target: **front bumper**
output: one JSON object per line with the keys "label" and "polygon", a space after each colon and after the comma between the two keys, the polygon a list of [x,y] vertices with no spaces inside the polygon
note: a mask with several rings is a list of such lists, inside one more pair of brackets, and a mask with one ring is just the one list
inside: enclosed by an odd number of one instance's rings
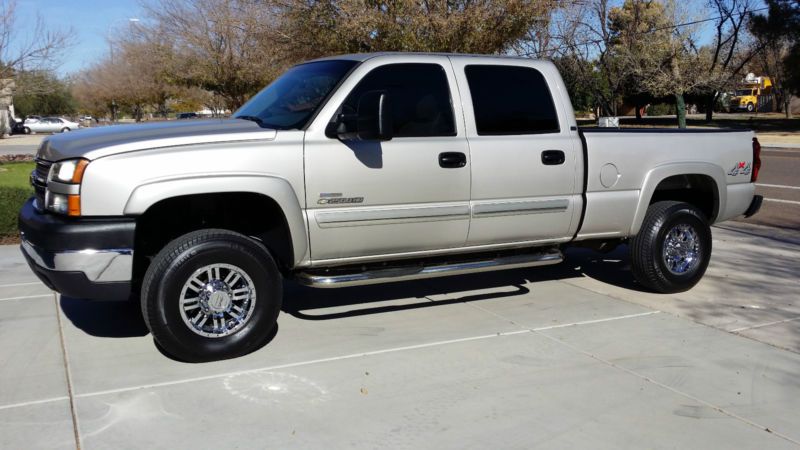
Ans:
{"label": "front bumper", "polygon": [[31,198],[23,206],[19,215],[19,227],[21,234],[21,250],[34,273],[49,287],[65,296],[101,300],[126,300],[130,296],[133,261],[133,248],[135,228],[135,218],[70,218],[36,211]]}

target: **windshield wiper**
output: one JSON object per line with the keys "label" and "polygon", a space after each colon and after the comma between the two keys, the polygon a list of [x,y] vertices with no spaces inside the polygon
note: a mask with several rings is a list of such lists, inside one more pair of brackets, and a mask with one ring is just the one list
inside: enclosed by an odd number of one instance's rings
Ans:
{"label": "windshield wiper", "polygon": [[252,121],[262,126],[264,125],[263,121],[260,117],[249,115],[241,115],[234,118],[239,119],[240,119]]}

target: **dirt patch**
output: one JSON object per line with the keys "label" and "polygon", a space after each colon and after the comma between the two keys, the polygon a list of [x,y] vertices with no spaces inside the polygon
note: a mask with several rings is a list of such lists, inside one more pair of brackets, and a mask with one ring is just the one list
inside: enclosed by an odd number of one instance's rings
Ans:
{"label": "dirt patch", "polygon": [[28,154],[16,154],[12,155],[0,155],[0,164],[12,162],[28,162],[34,160],[34,155]]}
{"label": "dirt patch", "polygon": [[19,244],[20,242],[20,237],[17,235],[9,235],[5,236],[0,236],[0,245],[10,245]]}

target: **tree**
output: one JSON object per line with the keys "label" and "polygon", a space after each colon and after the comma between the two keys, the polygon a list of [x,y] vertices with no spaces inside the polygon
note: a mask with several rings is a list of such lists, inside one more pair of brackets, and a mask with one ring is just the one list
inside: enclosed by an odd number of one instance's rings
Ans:
{"label": "tree", "polygon": [[758,52],[756,58],[765,74],[772,80],[774,90],[783,103],[783,108],[787,118],[790,116],[789,106],[792,94],[800,95],[800,0],[767,0],[768,12],[767,16],[759,15],[752,17],[750,29],[757,41],[756,47]]}
{"label": "tree", "polygon": [[[57,63],[57,57],[59,53],[69,46],[72,35],[71,32],[49,30],[39,16],[34,23],[18,27],[16,21],[16,0],[0,0],[0,91],[8,92],[20,89],[15,80],[17,72],[28,70],[45,70],[52,69]],[[0,128],[6,129],[7,112],[3,111],[0,115]],[[38,88],[30,81],[22,85],[21,89],[29,89]],[[29,31],[27,36],[19,35],[20,28]]]}
{"label": "tree", "polygon": [[640,117],[639,100],[649,96],[662,96],[653,90],[645,77],[651,76],[651,65],[660,63],[653,60],[653,51],[664,46],[669,40],[673,29],[671,21],[667,16],[665,5],[659,1],[647,0],[626,0],[621,7],[615,7],[610,10],[608,19],[610,36],[609,49],[609,58],[614,64],[617,79],[616,83],[627,99],[637,99],[636,111],[637,117]]}
{"label": "tree", "polygon": [[[711,85],[715,81],[716,73],[711,73],[707,70],[711,56],[709,48],[697,48],[692,27],[677,26],[676,16],[680,14],[675,3],[664,4],[657,1],[626,0],[622,8],[615,8],[612,14],[612,29],[626,31],[615,31],[614,51],[624,66],[629,68],[633,78],[640,88],[655,97],[669,96],[675,98],[677,119],[679,128],[686,128],[686,118],[685,95],[697,91],[699,87]],[[685,17],[679,23],[688,22]]]}
{"label": "tree", "polygon": [[709,4],[718,16],[714,29],[714,41],[712,45],[712,54],[708,68],[708,75],[711,82],[709,86],[705,87],[706,103],[705,107],[706,121],[711,121],[713,117],[713,110],[720,93],[731,85],[734,79],[740,75],[742,68],[758,53],[751,48],[742,52],[743,35],[747,30],[746,26],[753,7],[753,0],[709,0]]}
{"label": "tree", "polygon": [[281,28],[282,42],[291,59],[305,59],[309,57],[346,53],[384,51],[461,52],[492,54],[506,52],[535,25],[548,17],[548,12],[557,4],[554,0],[299,0],[290,0],[282,9],[285,20]]}
{"label": "tree", "polygon": [[76,109],[75,102],[70,90],[68,83],[57,78],[51,71],[22,71],[16,73],[16,92],[14,96],[14,103],[16,112],[19,117],[35,114],[46,115],[62,115],[73,114]]}
{"label": "tree", "polygon": [[153,26],[144,27],[143,33],[149,36],[170,51],[169,65],[170,83],[178,85],[201,88],[225,98],[228,108],[236,109],[285,69],[286,63],[275,47],[278,10],[266,0],[152,0],[145,6]]}
{"label": "tree", "polygon": [[564,72],[573,72],[564,78],[571,79],[572,88],[581,87],[590,92],[593,104],[598,110],[598,114],[617,115],[617,109],[630,85],[631,75],[631,66],[624,64],[614,49],[616,32],[612,29],[611,13],[614,9],[609,0],[589,0],[585,2],[566,2],[560,6],[560,11],[556,14],[558,19],[553,21],[552,41],[559,44],[551,44],[551,48],[537,51],[536,57],[553,57]]}

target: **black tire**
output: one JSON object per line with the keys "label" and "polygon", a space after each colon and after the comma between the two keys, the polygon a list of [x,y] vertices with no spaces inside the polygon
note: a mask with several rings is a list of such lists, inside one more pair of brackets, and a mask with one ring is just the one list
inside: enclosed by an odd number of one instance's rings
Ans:
{"label": "black tire", "polygon": [[31,134],[31,131],[29,127],[23,127],[23,130],[24,134],[28,135]]}
{"label": "black tire", "polygon": [[[630,250],[633,273],[638,282],[649,289],[662,293],[674,293],[688,290],[698,283],[704,274],[709,263],[712,249],[711,231],[706,218],[699,209],[689,204],[675,201],[661,201],[650,205],[639,233],[631,241]],[[671,270],[665,258],[665,242],[669,233],[679,227],[688,226],[696,234],[696,240],[697,257],[681,271],[680,263],[676,261],[676,270]]]}
{"label": "black tire", "polygon": [[[282,291],[281,276],[273,259],[265,247],[256,241],[241,234],[225,230],[207,229],[186,234],[174,240],[166,246],[154,257],[143,279],[141,298],[143,317],[156,342],[168,354],[186,362],[203,362],[237,357],[251,352],[261,347],[274,333],[282,301]],[[231,265],[241,269],[252,283],[255,293],[251,311],[240,327],[228,335],[212,337],[204,336],[193,330],[183,317],[188,314],[181,309],[181,296],[189,279],[201,269],[213,264]],[[222,323],[236,323],[223,318]]]}
{"label": "black tire", "polygon": [[753,112],[755,108],[753,103],[748,103],[746,107],[746,108],[748,112]]}
{"label": "black tire", "polygon": [[61,131],[61,133],[67,132],[71,131],[69,127],[64,127]]}

